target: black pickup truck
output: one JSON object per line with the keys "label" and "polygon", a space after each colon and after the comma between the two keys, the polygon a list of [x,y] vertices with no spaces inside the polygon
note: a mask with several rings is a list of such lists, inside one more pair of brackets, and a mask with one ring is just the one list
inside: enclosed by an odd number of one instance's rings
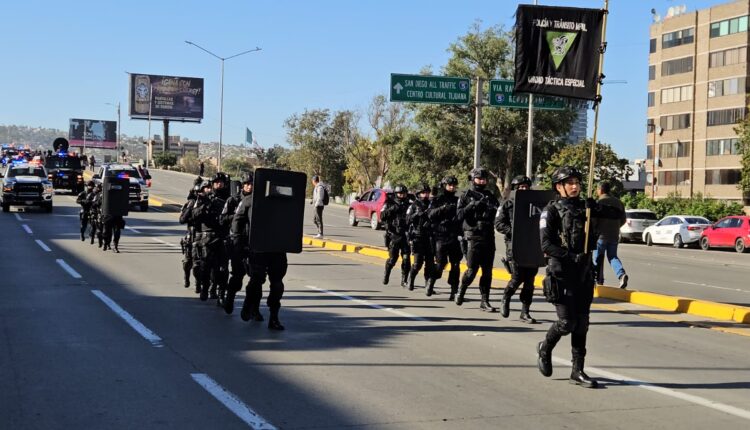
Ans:
{"label": "black pickup truck", "polygon": [[53,185],[54,189],[66,189],[76,194],[82,191],[84,187],[83,168],[80,158],[78,156],[69,154],[65,152],[59,152],[47,157],[45,161],[45,167],[47,171],[49,180]]}

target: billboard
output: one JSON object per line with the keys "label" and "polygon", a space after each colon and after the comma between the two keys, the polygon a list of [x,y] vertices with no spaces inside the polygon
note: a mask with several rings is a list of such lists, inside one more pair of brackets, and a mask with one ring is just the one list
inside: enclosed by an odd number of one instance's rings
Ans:
{"label": "billboard", "polygon": [[200,122],[203,117],[204,83],[203,79],[199,78],[138,74],[130,74],[130,107],[129,114],[132,119],[140,119],[169,120],[189,122]]}
{"label": "billboard", "polygon": [[117,149],[117,121],[82,119],[70,119],[69,138],[68,138],[70,146],[92,148]]}

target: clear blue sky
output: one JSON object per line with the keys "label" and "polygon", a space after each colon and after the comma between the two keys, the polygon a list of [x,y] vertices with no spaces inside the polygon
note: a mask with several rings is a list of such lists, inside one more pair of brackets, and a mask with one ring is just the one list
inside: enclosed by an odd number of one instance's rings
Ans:
{"label": "clear blue sky", "polygon": [[[371,97],[388,91],[390,73],[416,73],[427,64],[437,72],[448,59],[446,49],[478,19],[486,26],[500,24],[510,29],[517,2],[505,0],[406,0],[230,1],[27,1],[5,2],[0,27],[0,123],[67,129],[68,118],[116,119],[115,109],[106,103],[123,103],[123,133],[146,136],[147,122],[127,118],[128,84],[126,72],[201,77],[205,79],[205,116],[202,124],[171,123],[171,133],[205,141],[219,140],[220,61],[183,42],[188,39],[224,57],[258,46],[263,49],[225,62],[224,143],[243,143],[245,127],[252,129],[260,145],[286,144],[283,121],[292,114],[315,108],[365,110]],[[717,1],[611,0],[607,38],[609,45],[604,66],[608,79],[627,80],[627,84],[605,86],[600,117],[599,140],[612,144],[620,156],[643,159],[647,84],[648,34],[652,6],[664,16],[668,7],[686,3],[689,11],[721,3]],[[578,0],[541,0],[540,4],[600,8],[604,1]],[[152,132],[161,134],[161,125],[154,122]]]}

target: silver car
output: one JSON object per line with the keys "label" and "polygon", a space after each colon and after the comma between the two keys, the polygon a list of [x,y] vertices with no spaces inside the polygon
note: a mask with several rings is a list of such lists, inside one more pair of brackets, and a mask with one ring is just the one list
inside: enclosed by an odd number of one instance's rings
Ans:
{"label": "silver car", "polygon": [[626,223],[621,226],[620,231],[620,242],[638,241],[642,240],[642,234],[645,229],[658,221],[657,215],[652,211],[645,209],[626,209]]}

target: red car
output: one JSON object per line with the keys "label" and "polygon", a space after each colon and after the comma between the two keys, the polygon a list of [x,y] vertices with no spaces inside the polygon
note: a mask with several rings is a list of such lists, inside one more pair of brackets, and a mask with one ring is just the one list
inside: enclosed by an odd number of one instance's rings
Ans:
{"label": "red car", "polygon": [[349,206],[349,226],[357,226],[360,221],[366,221],[370,223],[372,229],[379,230],[381,226],[380,211],[384,204],[388,195],[392,191],[387,189],[374,188],[357,197]]}
{"label": "red car", "polygon": [[701,235],[700,245],[703,250],[708,250],[713,247],[733,247],[737,253],[744,253],[750,243],[750,217],[746,216],[729,216],[720,220],[704,230]]}

